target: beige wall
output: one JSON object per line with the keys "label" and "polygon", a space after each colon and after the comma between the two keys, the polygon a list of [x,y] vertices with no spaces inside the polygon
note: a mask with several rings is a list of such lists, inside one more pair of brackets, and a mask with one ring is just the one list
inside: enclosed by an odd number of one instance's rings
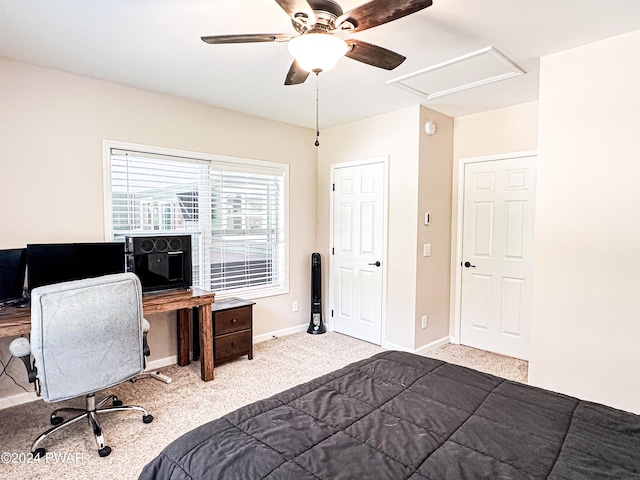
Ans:
{"label": "beige wall", "polygon": [[[418,139],[419,107],[412,107],[325,130],[321,133],[318,166],[318,247],[321,254],[327,259],[330,242],[329,234],[330,204],[330,165],[381,156],[389,156],[388,255],[386,260],[387,276],[386,340],[401,347],[412,348],[414,340],[412,320],[415,314],[415,288],[408,288],[408,279],[416,279],[415,250],[417,203]],[[328,270],[323,271],[323,291],[327,293],[324,308],[328,309]]]}
{"label": "beige wall", "polygon": [[[418,349],[449,336],[449,327],[450,307],[449,302],[450,284],[451,226],[451,195],[453,160],[454,119],[423,106],[420,110],[420,120],[418,125],[420,147],[417,225],[416,262],[417,266],[416,281],[415,348]],[[426,135],[423,126],[428,119],[436,122],[436,133],[430,136]],[[423,257],[423,244],[432,244],[432,253],[430,257]],[[431,218],[429,227],[424,225],[424,213],[429,211]],[[421,318],[424,314],[428,317],[428,327],[422,330]]]}
{"label": "beige wall", "polygon": [[640,413],[640,200],[639,178],[640,80],[640,30],[543,58],[541,62],[540,119],[534,284],[533,330],[529,380],[532,384]]}
{"label": "beige wall", "polygon": [[[450,182],[452,119],[420,106],[409,108],[322,131],[318,166],[319,188],[318,215],[318,248],[327,256],[330,243],[329,233],[330,207],[330,165],[380,156],[389,156],[388,238],[385,341],[388,347],[414,350],[422,346],[422,342],[436,340],[435,336],[448,325],[448,284],[441,285],[438,268],[449,247],[450,240],[448,225],[450,214],[448,207]],[[428,232],[424,230],[423,215],[427,205],[438,215],[445,212],[438,220],[440,226]],[[439,133],[427,140],[422,127],[427,116],[439,123]],[[419,339],[416,334],[421,315],[433,313],[433,327],[420,332]],[[432,243],[435,254],[430,260],[421,256],[422,246],[427,240]],[[436,205],[437,199],[442,193],[447,197],[443,204]],[[328,293],[328,274],[324,273],[324,288]],[[446,289],[446,295],[438,299],[438,289]],[[417,238],[420,243],[420,257],[418,257]],[[416,308],[419,304],[421,313],[417,315]]]}
{"label": "beige wall", "polygon": [[538,102],[527,103],[456,118],[454,122],[454,157],[456,161],[461,158],[529,150],[535,150],[537,146],[538,124]]}
{"label": "beige wall", "polygon": [[[454,154],[452,200],[452,220],[451,277],[456,281],[457,264],[455,259],[458,234],[458,207],[460,164],[460,159],[513,152],[536,150],[538,138],[538,102],[527,103],[456,118],[454,120]],[[450,328],[452,337],[454,336],[456,300],[452,290],[450,310],[451,314]]]}
{"label": "beige wall", "polygon": [[[4,59],[0,59],[0,231],[0,248],[22,247],[28,243],[49,242],[104,241],[102,138],[239,157],[282,162],[290,164],[290,294],[258,299],[254,315],[254,334],[258,335],[306,324],[310,309],[310,255],[316,247],[317,156],[313,131],[180,99]],[[150,339],[153,359],[175,355],[175,315],[152,315]],[[0,398],[19,392],[5,376],[0,381]],[[8,358],[8,339],[0,339],[0,356]],[[299,311],[292,314],[291,307],[294,300],[300,301]],[[13,368],[16,378],[25,379],[21,368]]]}

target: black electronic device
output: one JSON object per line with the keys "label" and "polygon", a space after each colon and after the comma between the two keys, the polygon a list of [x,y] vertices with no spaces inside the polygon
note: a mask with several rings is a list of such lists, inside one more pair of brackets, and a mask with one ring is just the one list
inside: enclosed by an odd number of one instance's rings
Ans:
{"label": "black electronic device", "polygon": [[26,267],[26,249],[14,249],[0,250],[0,303],[6,302],[19,299],[23,296]]}
{"label": "black electronic device", "polygon": [[127,236],[125,240],[126,248],[127,270],[136,274],[141,281],[143,292],[157,291],[175,289],[189,289],[192,284],[192,262],[191,235],[164,235],[162,236]]}
{"label": "black electronic device", "polygon": [[322,334],[326,332],[326,328],[323,322],[322,317],[321,283],[321,258],[320,253],[316,252],[311,255],[311,318],[307,333],[314,334]]}
{"label": "black electronic device", "polygon": [[68,281],[94,277],[125,272],[125,253],[124,242],[97,242],[95,243],[28,244],[26,249],[27,259],[27,274],[29,291],[36,287]]}

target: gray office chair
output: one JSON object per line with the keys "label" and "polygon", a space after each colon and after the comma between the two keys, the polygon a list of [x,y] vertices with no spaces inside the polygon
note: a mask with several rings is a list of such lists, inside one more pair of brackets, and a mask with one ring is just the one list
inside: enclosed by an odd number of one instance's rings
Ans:
{"label": "gray office chair", "polygon": [[[97,414],[121,411],[140,411],[144,423],[149,423],[154,419],[144,408],[137,406],[124,406],[116,396],[110,395],[96,404],[95,392],[134,378],[145,369],[146,333],[150,325],[142,316],[141,284],[132,272],[50,285],[33,289],[31,296],[31,331],[30,342],[23,337],[14,340],[10,346],[11,353],[25,363],[30,381],[36,385],[36,392],[48,403],[86,395],[86,409],[62,408],[51,413],[50,421],[53,426],[34,441],[31,450],[35,457],[45,456],[45,449],[39,446],[45,439],[60,429],[86,418],[93,431],[101,458],[110,455],[112,449],[106,445]],[[64,412],[77,414],[65,421],[59,414]],[[104,407],[109,400],[113,406]]]}

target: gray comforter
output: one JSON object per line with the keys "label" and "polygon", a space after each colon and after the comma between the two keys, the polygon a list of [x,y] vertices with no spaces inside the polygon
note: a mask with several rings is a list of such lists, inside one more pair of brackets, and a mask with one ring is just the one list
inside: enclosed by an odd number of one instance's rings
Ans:
{"label": "gray comforter", "polygon": [[513,382],[440,361],[402,352],[384,352],[261,401],[251,404],[191,431],[167,446],[159,456],[147,465],[140,476],[140,480],[232,479],[245,480],[389,479],[434,480],[457,479],[640,479],[640,416]]}

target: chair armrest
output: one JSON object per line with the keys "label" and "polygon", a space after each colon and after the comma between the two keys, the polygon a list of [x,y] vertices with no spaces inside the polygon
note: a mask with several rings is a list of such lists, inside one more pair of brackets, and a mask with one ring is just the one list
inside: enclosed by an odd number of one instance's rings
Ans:
{"label": "chair armrest", "polygon": [[34,365],[31,364],[31,350],[29,341],[24,337],[15,338],[10,344],[9,349],[12,355],[21,359],[27,370],[29,383],[34,383],[36,380],[37,370]]}

